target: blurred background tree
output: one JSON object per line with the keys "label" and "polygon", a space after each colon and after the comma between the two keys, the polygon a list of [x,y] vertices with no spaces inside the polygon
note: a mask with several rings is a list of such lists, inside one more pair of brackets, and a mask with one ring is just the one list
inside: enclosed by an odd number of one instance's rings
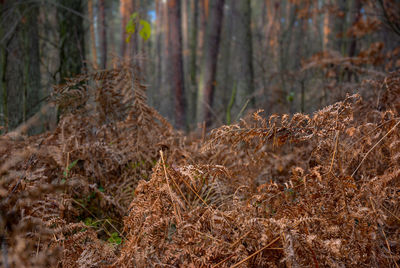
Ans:
{"label": "blurred background tree", "polygon": [[[118,65],[121,60],[132,60],[137,55],[145,60],[135,60],[140,66],[148,86],[149,102],[180,129],[195,130],[198,123],[206,122],[209,127],[232,122],[249,111],[260,108],[269,113],[310,112],[343,98],[347,92],[354,92],[357,83],[366,78],[375,78],[400,67],[400,0],[369,1],[363,0],[156,0],[0,0],[0,124],[4,133],[23,123],[36,113],[44,103],[39,101],[52,93],[51,85],[62,83],[69,77],[94,69],[107,69]],[[126,27],[130,17],[135,12],[151,25],[152,34],[148,40],[140,38],[137,30],[127,43]],[[48,115],[43,116],[41,124],[31,129],[29,133],[34,134],[53,128],[57,121],[56,111],[52,109]]]}

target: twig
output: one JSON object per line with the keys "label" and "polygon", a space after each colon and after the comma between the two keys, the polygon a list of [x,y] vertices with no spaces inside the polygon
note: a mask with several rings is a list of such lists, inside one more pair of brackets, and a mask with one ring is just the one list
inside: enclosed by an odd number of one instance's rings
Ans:
{"label": "twig", "polygon": [[230,267],[232,268],[237,267],[241,264],[245,262],[253,257],[259,253],[266,249],[271,245],[280,239],[280,236],[278,236],[265,246],[262,248],[258,250],[252,254],[241,261],[237,263]]}
{"label": "twig", "polygon": [[384,236],[387,248],[389,252],[390,256],[392,260],[396,266],[398,268],[399,268],[399,267],[396,261],[395,261],[391,252],[390,246],[385,233],[383,229],[381,229],[382,232]]}
{"label": "twig", "polygon": [[340,131],[338,130],[336,134],[336,140],[334,149],[332,158],[330,167],[328,172],[329,174],[332,170],[334,162],[335,156],[337,151],[339,136]]}
{"label": "twig", "polygon": [[230,245],[232,249],[235,245],[236,245],[245,237],[251,233],[251,230],[249,231],[242,236],[238,239],[234,243]]}
{"label": "twig", "polygon": [[219,266],[227,261],[236,254],[233,254],[229,256],[223,260],[218,263],[214,266],[211,268],[215,268]]}
{"label": "twig", "polygon": [[235,120],[236,121],[240,118],[244,111],[247,107],[247,106],[250,101],[250,99],[247,99],[247,100],[242,108],[236,117]]}
{"label": "twig", "polygon": [[191,210],[191,206],[190,203],[185,196],[179,186],[175,181],[171,175],[167,172],[175,186],[179,192],[182,196],[185,201],[188,205]]}
{"label": "twig", "polygon": [[167,173],[164,159],[163,152],[162,150],[158,151],[160,152],[162,162],[165,175],[165,177],[171,200],[174,210],[177,223],[178,225],[181,221],[181,220],[178,213],[177,209],[175,205],[174,200],[172,193],[172,191],[170,187]]}
{"label": "twig", "polygon": [[200,199],[207,208],[211,208],[209,206],[203,198],[192,188],[188,182],[186,182],[186,181],[183,177],[181,178],[182,180],[189,189]]}
{"label": "twig", "polygon": [[231,245],[228,242],[224,241],[212,236],[202,232],[196,230],[196,228],[195,230],[193,226],[190,226],[194,232],[198,234],[203,235],[211,239],[227,245]]}
{"label": "twig", "polygon": [[396,219],[399,221],[400,224],[400,218],[397,216],[392,212],[384,206],[382,204],[382,208],[383,208],[388,212]]}
{"label": "twig", "polygon": [[355,177],[354,176],[358,170],[369,154],[381,141],[385,138],[400,124],[400,119],[383,137],[368,151],[359,164],[352,174],[351,177]]}
{"label": "twig", "polygon": [[[397,263],[394,259],[391,252],[390,246],[387,239],[386,235],[383,229],[383,227],[381,230],[384,236],[386,244],[389,254],[391,258],[395,264],[397,268],[399,268],[398,264]],[[370,202],[373,210],[375,214],[378,214],[375,208],[374,201],[372,197],[370,197]],[[386,207],[385,209],[387,210]]]}

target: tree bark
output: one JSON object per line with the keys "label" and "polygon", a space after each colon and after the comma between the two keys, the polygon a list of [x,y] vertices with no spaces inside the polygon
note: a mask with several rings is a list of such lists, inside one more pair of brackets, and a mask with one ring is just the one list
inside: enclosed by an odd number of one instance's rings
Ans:
{"label": "tree bark", "polygon": [[[39,10],[37,5],[33,5],[33,6],[25,8],[29,8],[27,15],[27,20],[24,26],[25,42],[24,50],[25,56],[24,67],[25,65],[25,73],[24,78],[26,87],[25,102],[24,121],[25,121],[34,115],[40,108],[38,104],[42,94],[41,89],[40,57],[39,52],[38,16]],[[28,134],[36,134],[41,132],[41,126],[35,126],[29,130]]]}
{"label": "tree bark", "polygon": [[217,60],[219,52],[219,47],[221,31],[222,26],[223,14],[224,0],[213,0],[211,4],[206,43],[205,44],[205,53],[203,69],[203,73],[204,101],[203,106],[204,116],[204,120],[207,126],[210,126],[212,122],[212,112],[214,97],[215,86],[216,82]]}
{"label": "tree bark", "polygon": [[100,38],[101,52],[101,56],[100,67],[106,70],[107,66],[107,27],[105,7],[105,0],[99,0],[99,16],[98,14],[99,22],[99,27],[100,35],[99,33]]}
{"label": "tree bark", "polygon": [[235,0],[236,18],[236,30],[238,38],[237,37],[238,47],[237,45],[238,51],[237,52],[239,65],[238,76],[238,81],[237,85],[239,94],[243,96],[244,101],[250,100],[249,105],[254,108],[255,104],[254,89],[253,47],[251,25],[251,11],[250,0]]}
{"label": "tree bark", "polygon": [[[1,104],[1,108],[0,113],[1,111],[2,115],[0,118],[0,122],[1,124],[4,128],[0,133],[3,132],[3,133],[8,131],[9,122],[8,113],[8,103],[6,77],[6,73],[8,57],[7,47],[7,43],[0,46],[0,53],[1,51],[0,58],[1,62],[0,69],[0,86],[2,99]],[[0,38],[3,39],[4,37],[5,31],[4,27],[1,23],[0,26]],[[3,16],[4,11],[3,8],[4,3],[0,4],[0,14],[2,18]]]}
{"label": "tree bark", "polygon": [[[330,22],[331,18],[331,12],[328,7],[324,15],[323,26],[323,32],[322,45],[322,49],[325,53],[328,49],[329,39],[331,31]],[[329,8],[330,5],[330,1],[329,1],[326,3]]]}
{"label": "tree bark", "polygon": [[[352,16],[352,26],[356,25],[361,18],[361,12],[362,4],[360,0],[354,0],[353,5],[353,12],[351,12]],[[351,36],[351,39],[348,53],[348,57],[352,58],[356,55],[357,43],[357,37],[355,36]],[[354,74],[352,70],[347,70],[347,81],[350,82],[352,78],[353,74],[355,75],[357,80],[357,75],[355,72]]]}
{"label": "tree bark", "polygon": [[[60,6],[57,13],[59,26],[60,40],[60,72],[61,82],[63,82],[65,78],[79,74],[84,66],[85,56],[85,51],[84,38],[85,32],[83,26],[83,15],[82,0],[60,0]],[[76,12],[71,12],[70,10],[74,10]]]}
{"label": "tree bark", "polygon": [[175,98],[175,123],[178,128],[183,128],[185,125],[185,99],[184,80],[183,69],[182,46],[182,41],[181,18],[181,4],[180,0],[168,0],[168,13],[170,28],[169,35],[169,39],[171,55],[171,65],[173,68],[172,79]]}
{"label": "tree bark", "polygon": [[93,4],[93,0],[88,0],[88,13],[90,20],[90,25],[89,27],[90,31],[91,45],[91,49],[93,60],[92,58],[93,64],[92,62],[94,69],[98,69],[97,54],[96,42],[94,26],[94,21]]}
{"label": "tree bark", "polygon": [[2,106],[3,122],[6,130],[13,129],[25,121],[35,113],[39,108],[35,106],[40,98],[40,67],[38,29],[38,7],[37,3],[19,3],[7,2],[0,5],[0,14],[2,18],[8,18],[1,22],[0,38],[4,41],[1,45],[1,80]]}
{"label": "tree bark", "polygon": [[198,89],[197,86],[197,64],[198,32],[198,28],[199,0],[192,0],[193,10],[193,14],[192,23],[190,47],[191,51],[190,70],[191,92],[191,121],[196,122]]}
{"label": "tree bark", "polygon": [[[121,48],[120,50],[122,59],[128,56],[129,57],[130,56],[127,48],[126,37],[127,37],[126,32],[126,26],[129,20],[130,16],[133,12],[133,0],[121,0],[120,7],[121,21],[122,19],[121,27],[122,25],[121,34]],[[131,41],[132,43],[132,38]]]}

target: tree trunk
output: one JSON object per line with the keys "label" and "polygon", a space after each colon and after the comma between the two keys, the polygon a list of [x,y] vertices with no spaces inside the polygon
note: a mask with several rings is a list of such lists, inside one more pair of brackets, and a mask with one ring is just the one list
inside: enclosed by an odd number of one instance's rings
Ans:
{"label": "tree trunk", "polygon": [[238,62],[240,62],[238,71],[237,75],[238,79],[237,88],[239,93],[243,98],[244,101],[250,100],[250,105],[253,109],[255,105],[254,90],[254,82],[253,59],[253,47],[251,25],[251,11],[250,0],[235,0],[236,20],[236,30],[238,38],[237,39],[238,44],[237,48]]}
{"label": "tree trunk", "polygon": [[94,69],[98,69],[97,54],[96,42],[94,25],[94,21],[93,4],[93,0],[88,0],[88,13],[90,20],[90,25],[89,27],[90,31],[91,45],[91,49],[93,60],[92,58],[93,64],[92,62]]}
{"label": "tree trunk", "polygon": [[[66,77],[71,77],[80,73],[84,65],[85,57],[84,37],[85,33],[83,26],[83,17],[82,0],[60,0],[60,6],[57,13],[59,26],[60,40],[60,71],[61,83]],[[75,11],[73,13],[69,10]]]}
{"label": "tree trunk", "polygon": [[[1,18],[8,18],[2,21],[0,37],[3,41],[1,48],[1,85],[3,122],[6,130],[13,129],[25,121],[35,113],[38,109],[37,104],[40,98],[40,69],[38,29],[38,24],[37,20],[38,14],[38,7],[36,3],[20,3],[17,5],[11,2],[6,2],[0,6],[1,8],[0,12]],[[35,131],[40,128],[35,128]]]}
{"label": "tree trunk", "polygon": [[[353,4],[353,12],[351,12],[352,16],[352,26],[356,25],[361,18],[361,12],[362,4],[360,0],[355,0]],[[353,57],[356,55],[357,41],[357,37],[355,36],[351,36],[351,39],[349,48],[348,57]],[[350,70],[347,70],[347,79],[349,83],[354,73]]]}
{"label": "tree trunk", "polygon": [[210,126],[212,122],[212,112],[216,79],[217,61],[219,49],[220,38],[222,25],[223,15],[224,0],[213,0],[211,5],[210,12],[207,35],[207,39],[205,45],[205,50],[203,70],[204,104],[203,102],[204,120],[207,126]]}
{"label": "tree trunk", "polygon": [[105,1],[106,0],[99,0],[99,13],[98,17],[99,21],[99,29],[100,33],[99,34],[100,38],[101,52],[101,56],[100,67],[104,69],[108,68],[107,67],[107,36],[106,32],[107,26],[106,22]]}
{"label": "tree trunk", "polygon": [[338,0],[337,3],[340,15],[336,15],[335,19],[334,20],[333,35],[335,38],[333,42],[335,46],[335,50],[340,51],[343,57],[346,53],[347,52],[346,48],[347,42],[346,44],[346,40],[344,37],[344,31],[345,33],[347,26],[346,28],[347,2],[344,0]]}
{"label": "tree trunk", "polygon": [[190,71],[191,87],[191,118],[192,122],[196,122],[197,104],[198,91],[197,86],[197,58],[198,28],[199,0],[192,0],[193,8],[193,16],[192,20],[191,39],[190,43],[191,49]]}
{"label": "tree trunk", "polygon": [[221,76],[224,82],[219,88],[223,91],[218,95],[220,96],[225,113],[225,121],[227,125],[232,123],[231,116],[232,118],[232,113],[236,100],[237,90],[236,77],[234,74],[236,65],[231,63],[236,61],[233,57],[235,49],[234,43],[233,32],[233,25],[236,18],[232,6],[232,2],[228,7],[227,12],[224,17],[223,28],[221,39],[221,46],[224,48],[221,52],[220,61],[222,65],[222,68],[220,68]]}
{"label": "tree trunk", "polygon": [[153,51],[155,55],[155,80],[153,90],[152,89],[153,94],[152,99],[154,107],[158,110],[160,110],[160,94],[159,89],[161,88],[162,80],[162,67],[163,61],[162,52],[162,35],[163,37],[162,24],[163,17],[162,10],[162,3],[160,0],[156,0],[155,3],[156,18],[154,35],[155,33],[155,45]]}
{"label": "tree trunk", "polygon": [[[131,39],[130,46],[131,56],[132,56],[134,61],[133,62],[134,64],[138,64],[141,68],[140,63],[142,62],[136,60],[135,56],[141,51],[139,45],[140,47],[139,37],[138,39],[139,35],[138,34],[140,30],[140,26],[139,25],[135,26],[138,28],[133,34]],[[132,13],[133,13],[137,12],[140,16],[146,15],[144,14],[140,14],[140,0],[131,0],[132,2]]]}
{"label": "tree trunk", "polygon": [[206,37],[208,17],[209,10],[208,1],[206,0],[196,0],[194,1],[199,2],[198,5],[200,5],[200,25],[199,30],[200,28],[198,39],[198,43],[199,53],[200,57],[203,57],[205,39]]}
{"label": "tree trunk", "polygon": [[[1,108],[0,113],[1,111],[0,123],[3,128],[4,128],[0,133],[4,132],[3,133],[8,131],[9,122],[8,111],[8,102],[6,78],[6,73],[8,57],[7,46],[9,45],[6,43],[0,46],[0,53],[1,51],[0,58],[1,63],[0,68],[0,85],[2,101],[1,102]],[[6,32],[5,29],[4,25],[0,24],[0,38],[3,39]],[[4,4],[0,4],[0,13],[1,17],[3,17],[4,11]]]}
{"label": "tree trunk", "polygon": [[[24,114],[25,118],[24,122],[38,112],[40,108],[38,104],[42,94],[41,89],[40,57],[39,52],[39,45],[38,22],[38,15],[39,11],[38,6],[35,5],[31,7],[26,7],[30,9],[27,14],[27,22],[24,26],[25,38],[25,44],[24,48],[25,56],[25,60],[24,64],[25,68],[25,73],[24,78],[26,87],[25,102],[25,112]],[[35,126],[29,130],[29,134],[35,134],[40,133],[42,129],[41,126]]]}
{"label": "tree trunk", "polygon": [[[325,53],[328,49],[329,37],[331,32],[330,21],[331,14],[329,9],[327,9],[324,15],[323,25],[323,29],[322,48]],[[328,1],[327,4],[328,8],[330,5],[330,1]]]}
{"label": "tree trunk", "polygon": [[[122,20],[121,27],[122,25],[121,34],[121,57],[124,58],[128,56],[129,58],[130,54],[127,48],[128,46],[126,40],[127,37],[126,32],[126,26],[129,20],[130,16],[133,12],[133,0],[121,0],[120,6],[121,20]],[[132,38],[131,41],[132,43]]]}
{"label": "tree trunk", "polygon": [[[57,17],[57,7],[54,5],[46,5],[39,8],[39,36],[46,36],[48,40],[39,40],[41,61],[41,78],[42,92],[43,96],[49,96],[52,92],[52,86],[59,83],[59,49],[58,45],[59,35]],[[43,130],[52,130],[56,128],[57,124],[57,111],[56,107],[50,107],[48,113],[43,116]],[[49,27],[50,24],[53,27]]]}
{"label": "tree trunk", "polygon": [[175,98],[175,122],[177,127],[181,128],[185,126],[185,103],[184,80],[183,69],[182,46],[181,16],[181,5],[180,0],[168,0],[168,13],[170,28],[169,37],[171,56],[171,65],[173,68],[172,79]]}

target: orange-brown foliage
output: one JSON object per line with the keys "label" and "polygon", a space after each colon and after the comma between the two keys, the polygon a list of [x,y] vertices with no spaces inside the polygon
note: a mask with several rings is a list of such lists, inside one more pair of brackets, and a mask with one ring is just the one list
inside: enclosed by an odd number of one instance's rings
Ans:
{"label": "orange-brown foliage", "polygon": [[[208,133],[205,141],[175,131],[168,122],[146,103],[146,92],[136,67],[124,66],[119,69],[78,76],[57,87],[51,99],[64,112],[57,129],[52,132],[29,138],[8,134],[0,138],[0,235],[2,246],[1,265],[15,267],[40,267],[47,266],[78,267],[298,267],[394,267],[400,260],[400,196],[399,104],[400,73],[392,73],[380,81],[368,81],[361,86],[366,89],[365,99],[356,94],[310,115],[299,114],[264,117],[260,111],[234,125],[217,128]],[[115,231],[123,241],[118,245],[106,241]],[[379,92],[379,98],[372,97],[371,92]]]}

